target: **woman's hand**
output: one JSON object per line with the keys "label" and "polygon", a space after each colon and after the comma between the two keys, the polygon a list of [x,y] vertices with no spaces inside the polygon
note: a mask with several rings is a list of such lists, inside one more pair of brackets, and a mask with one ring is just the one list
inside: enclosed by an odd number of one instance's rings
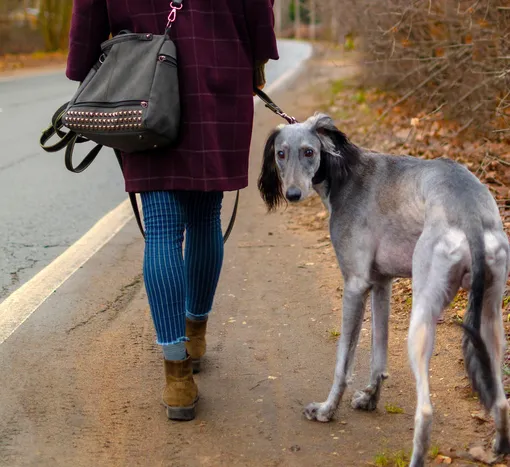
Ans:
{"label": "woman's hand", "polygon": [[254,87],[258,88],[259,89],[263,89],[266,83],[265,74],[265,65],[267,61],[262,62],[258,61],[256,61],[254,66],[253,81]]}

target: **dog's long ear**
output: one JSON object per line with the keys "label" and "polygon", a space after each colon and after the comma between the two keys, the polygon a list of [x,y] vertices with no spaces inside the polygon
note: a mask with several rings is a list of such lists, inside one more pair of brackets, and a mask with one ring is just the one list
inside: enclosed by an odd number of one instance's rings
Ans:
{"label": "dog's long ear", "polygon": [[343,161],[343,165],[348,168],[357,161],[359,153],[357,147],[349,141],[348,137],[336,127],[332,118],[325,114],[317,113],[310,120],[311,128],[317,135],[321,142],[323,152],[334,157],[340,157]]}
{"label": "dog's long ear", "polygon": [[264,149],[262,167],[258,182],[258,188],[263,199],[269,211],[273,211],[281,204],[285,201],[282,191],[282,184],[277,169],[275,157],[275,140],[281,129],[276,129],[269,136]]}

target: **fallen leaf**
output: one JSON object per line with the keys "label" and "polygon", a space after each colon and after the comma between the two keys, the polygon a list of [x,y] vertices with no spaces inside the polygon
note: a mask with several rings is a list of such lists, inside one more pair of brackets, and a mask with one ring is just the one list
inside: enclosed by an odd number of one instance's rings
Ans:
{"label": "fallen leaf", "polygon": [[485,411],[481,410],[471,414],[471,417],[482,423],[490,422],[489,421],[489,419]]}
{"label": "fallen leaf", "polygon": [[457,311],[456,314],[459,318],[463,319],[466,311],[465,309],[461,309]]}
{"label": "fallen leaf", "polygon": [[452,459],[450,457],[442,455],[439,455],[435,458],[434,463],[437,464],[450,464],[452,463]]}
{"label": "fallen leaf", "polygon": [[275,380],[278,378],[274,376],[268,376],[268,379],[271,380]]}

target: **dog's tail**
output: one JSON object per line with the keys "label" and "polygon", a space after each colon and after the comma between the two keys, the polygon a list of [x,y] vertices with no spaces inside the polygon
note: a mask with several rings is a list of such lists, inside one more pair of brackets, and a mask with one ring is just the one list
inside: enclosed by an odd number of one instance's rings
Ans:
{"label": "dog's tail", "polygon": [[472,387],[477,393],[482,403],[487,410],[491,410],[496,398],[496,381],[492,368],[490,355],[480,333],[485,285],[485,250],[482,227],[475,229],[471,226],[466,234],[471,252],[471,288],[468,300],[468,306],[462,326],[464,331],[462,343],[465,367]]}

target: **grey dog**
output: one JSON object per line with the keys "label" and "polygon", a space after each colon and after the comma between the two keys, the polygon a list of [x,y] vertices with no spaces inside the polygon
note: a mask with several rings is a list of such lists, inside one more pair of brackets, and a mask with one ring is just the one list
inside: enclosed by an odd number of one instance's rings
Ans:
{"label": "grey dog", "polygon": [[487,188],[462,165],[447,159],[423,160],[412,157],[381,154],[357,147],[338,129],[327,115],[317,114],[303,123],[279,127],[270,135],[266,144],[258,187],[269,210],[273,210],[283,203],[303,200],[315,189],[330,213],[330,235],[344,280],[342,326],[332,387],[326,402],[309,404],[303,411],[308,419],[326,422],[331,420],[349,381],[367,298],[371,292],[372,324],[371,372],[368,386],[354,395],[352,405],[355,409],[374,410],[378,402],[387,366],[388,324],[392,278],[413,277],[413,299],[408,338],[408,351],[418,390],[411,467],[423,466],[429,448],[432,414],[429,384],[429,364],[433,349],[437,320],[461,286],[469,291],[468,307],[464,319],[462,344],[465,366],[472,386],[483,404],[494,416],[496,428],[495,450],[499,453],[510,453],[508,406],[502,382],[501,367],[505,344],[501,305],[509,269],[509,245],[495,201]]}

